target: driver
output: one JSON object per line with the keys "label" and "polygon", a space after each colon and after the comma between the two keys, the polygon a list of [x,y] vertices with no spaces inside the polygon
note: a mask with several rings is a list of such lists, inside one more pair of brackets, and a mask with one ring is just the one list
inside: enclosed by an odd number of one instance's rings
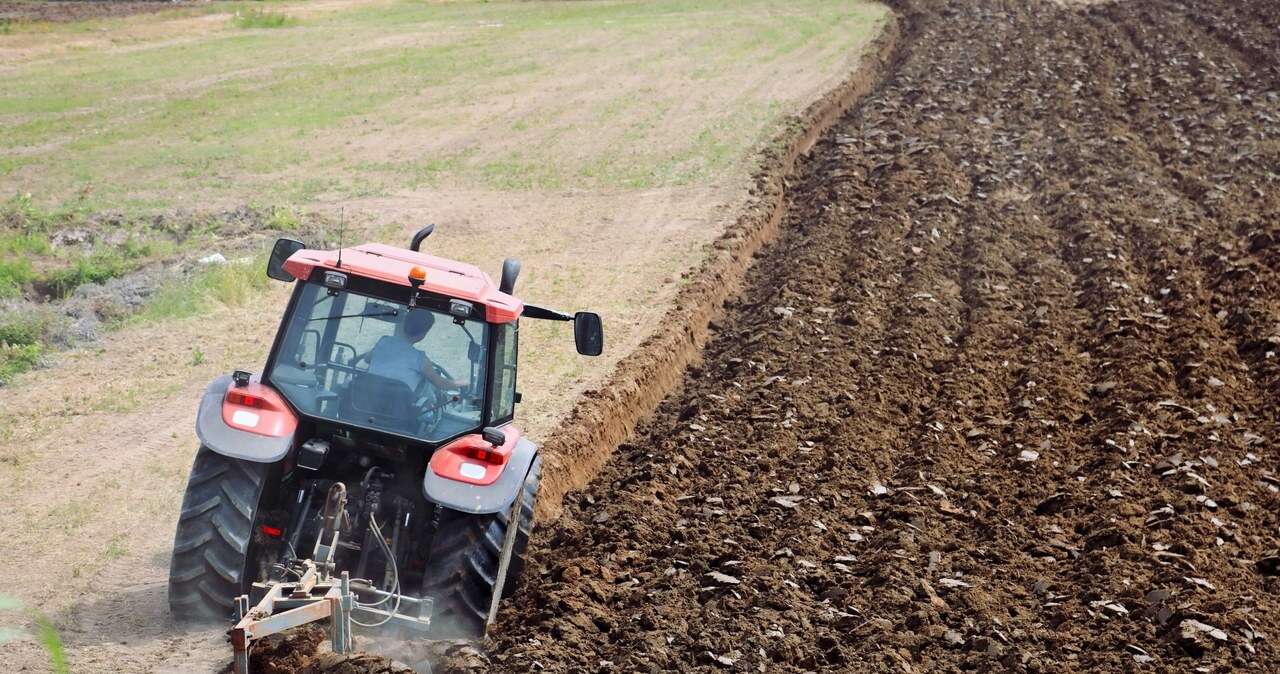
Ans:
{"label": "driver", "polygon": [[424,338],[433,326],[435,318],[433,311],[423,309],[409,311],[403,320],[397,326],[394,334],[381,337],[370,351],[359,359],[369,361],[368,373],[403,382],[412,391],[417,392],[424,378],[441,392],[462,387],[462,382],[451,382],[440,376],[431,360],[421,351],[413,346]]}

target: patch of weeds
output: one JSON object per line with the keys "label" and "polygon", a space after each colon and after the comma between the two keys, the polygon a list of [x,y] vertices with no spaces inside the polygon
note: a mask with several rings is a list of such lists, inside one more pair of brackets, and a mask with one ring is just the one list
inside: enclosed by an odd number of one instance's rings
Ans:
{"label": "patch of weeds", "polygon": [[263,225],[268,229],[286,232],[297,232],[302,229],[303,223],[301,215],[296,209],[283,206],[272,206]]}
{"label": "patch of weeds", "polygon": [[243,12],[237,12],[232,20],[233,24],[243,29],[274,28],[280,28],[296,24],[296,20],[284,13],[253,9]]}
{"label": "patch of weeds", "polygon": [[159,320],[195,316],[218,305],[235,306],[240,305],[261,293],[267,286],[268,280],[264,272],[267,257],[263,254],[246,263],[234,262],[216,266],[201,271],[185,281],[172,284],[159,292],[139,315],[139,320]]}
{"label": "patch of weeds", "polygon": [[115,251],[99,251],[87,256],[81,257],[74,261],[70,267],[51,271],[36,283],[46,294],[58,298],[66,297],[79,286],[86,283],[101,283],[110,279],[122,276],[132,270],[132,265],[128,264],[122,255]]}
{"label": "patch of weeds", "polygon": [[0,204],[0,224],[28,233],[39,232],[47,232],[59,226],[82,220],[89,214],[83,197],[55,209],[46,209],[36,205],[32,193],[19,193]]}
{"label": "patch of weeds", "polygon": [[205,356],[202,350],[195,348],[192,354],[191,363],[193,367],[201,365],[205,360]]}
{"label": "patch of weeds", "polygon": [[34,274],[30,264],[26,259],[0,259],[0,298],[15,297],[21,294],[21,288],[34,279]]}
{"label": "patch of weeds", "polygon": [[15,345],[0,343],[0,384],[5,384],[15,376],[34,368],[38,363],[43,350],[40,344],[21,344]]}
{"label": "patch of weeds", "polygon": [[118,247],[121,256],[127,260],[168,257],[176,252],[176,245],[171,241],[164,239],[152,239],[130,238]]}
{"label": "patch of weeds", "polygon": [[[33,293],[47,299],[62,299],[83,283],[97,283],[129,273],[148,260],[171,254],[175,247],[172,242],[150,233],[140,234],[129,232],[148,223],[108,220],[106,224],[92,217],[80,199],[56,209],[45,209],[35,204],[30,193],[16,195],[0,203],[0,298]],[[111,239],[103,235],[106,227],[124,227],[129,237],[122,242],[105,243]],[[71,244],[59,249],[54,245],[59,229],[72,235]]]}
{"label": "patch of weeds", "polygon": [[0,232],[0,256],[10,257],[14,256],[47,255],[51,253],[48,237],[38,233],[22,232]]}
{"label": "patch of weeds", "polygon": [[120,558],[127,554],[127,548],[123,545],[124,535],[118,534],[111,538],[109,542],[104,556],[109,562]]}
{"label": "patch of weeds", "polygon": [[16,313],[0,314],[0,343],[12,346],[22,346],[39,344],[48,340],[52,333],[57,327],[55,318],[47,312],[28,312]]}

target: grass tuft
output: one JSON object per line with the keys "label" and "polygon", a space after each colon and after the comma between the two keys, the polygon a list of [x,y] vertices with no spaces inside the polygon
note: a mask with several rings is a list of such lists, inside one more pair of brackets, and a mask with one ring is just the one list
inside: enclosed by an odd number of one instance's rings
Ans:
{"label": "grass tuft", "polygon": [[283,13],[253,9],[243,12],[238,12],[233,18],[233,23],[240,28],[245,29],[270,28],[280,28],[295,24],[296,20]]}
{"label": "grass tuft", "polygon": [[48,617],[39,614],[37,618],[37,639],[49,655],[51,668],[53,674],[69,674],[70,670],[66,657],[64,646],[56,628]]}
{"label": "grass tuft", "polygon": [[23,346],[43,343],[59,327],[56,320],[50,312],[31,312],[4,314],[0,314],[0,344],[5,344],[13,346]]}
{"label": "grass tuft", "polygon": [[42,347],[38,344],[13,345],[0,343],[0,384],[6,384],[15,376],[36,367],[43,352]]}
{"label": "grass tuft", "polygon": [[56,209],[47,209],[37,205],[32,194],[28,192],[16,194],[0,204],[0,224],[30,234],[40,232],[47,232],[57,227],[83,219],[87,211],[82,199],[76,199]]}
{"label": "grass tuft", "polygon": [[[69,674],[70,670],[67,661],[64,646],[55,626],[49,618],[43,614],[32,612],[36,625],[36,639],[49,655],[51,671],[55,674]],[[22,604],[14,598],[4,595],[0,595],[0,610],[23,610]],[[0,630],[0,644],[19,638],[22,633],[11,630]]]}
{"label": "grass tuft", "polygon": [[272,206],[268,211],[267,217],[264,226],[268,229],[285,232],[297,232],[301,230],[303,223],[302,217],[298,210],[284,206]]}
{"label": "grass tuft", "polygon": [[34,279],[34,275],[29,262],[24,259],[0,259],[0,298],[16,297],[21,293],[22,287]]}
{"label": "grass tuft", "polygon": [[234,262],[213,267],[199,272],[187,282],[171,284],[156,295],[137,317],[141,320],[159,320],[191,317],[205,312],[219,305],[228,306],[238,306],[255,297],[266,288],[268,280],[264,272],[266,260],[265,254],[244,263]]}
{"label": "grass tuft", "polygon": [[91,255],[79,258],[69,267],[52,271],[45,275],[39,282],[47,294],[55,298],[64,298],[81,285],[88,283],[99,283],[122,276],[133,270],[133,265],[127,262],[124,256],[114,251],[100,251]]}
{"label": "grass tuft", "polygon": [[0,256],[7,258],[36,255],[49,255],[51,250],[48,238],[38,233],[18,232],[0,232]]}

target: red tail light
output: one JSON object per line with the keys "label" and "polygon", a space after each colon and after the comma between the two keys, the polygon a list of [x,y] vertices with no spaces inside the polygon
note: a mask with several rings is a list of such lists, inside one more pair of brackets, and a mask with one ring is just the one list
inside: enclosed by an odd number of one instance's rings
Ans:
{"label": "red tail light", "polygon": [[269,537],[278,538],[282,536],[283,530],[279,528],[266,525],[262,525],[260,529],[263,534]]}
{"label": "red tail light", "polygon": [[464,449],[462,453],[469,458],[477,461],[494,465],[503,465],[506,461],[506,456],[500,453],[479,447],[469,447]]}
{"label": "red tail light", "polygon": [[247,407],[264,407],[266,402],[262,398],[239,391],[231,390],[226,397],[226,401],[232,404],[241,405]]}

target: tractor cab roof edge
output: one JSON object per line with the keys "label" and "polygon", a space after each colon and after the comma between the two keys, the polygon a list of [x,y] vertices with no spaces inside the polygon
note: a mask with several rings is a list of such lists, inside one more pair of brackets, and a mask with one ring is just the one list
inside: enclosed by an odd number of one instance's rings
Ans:
{"label": "tractor cab roof edge", "polygon": [[284,268],[298,280],[307,281],[316,267],[338,271],[410,287],[410,271],[415,267],[426,269],[426,276],[420,287],[424,291],[484,304],[486,320],[492,323],[506,323],[516,320],[523,312],[523,302],[512,295],[502,292],[488,275],[475,266],[419,252],[376,243],[370,243],[342,249],[338,251],[303,249],[292,254],[284,264]]}

